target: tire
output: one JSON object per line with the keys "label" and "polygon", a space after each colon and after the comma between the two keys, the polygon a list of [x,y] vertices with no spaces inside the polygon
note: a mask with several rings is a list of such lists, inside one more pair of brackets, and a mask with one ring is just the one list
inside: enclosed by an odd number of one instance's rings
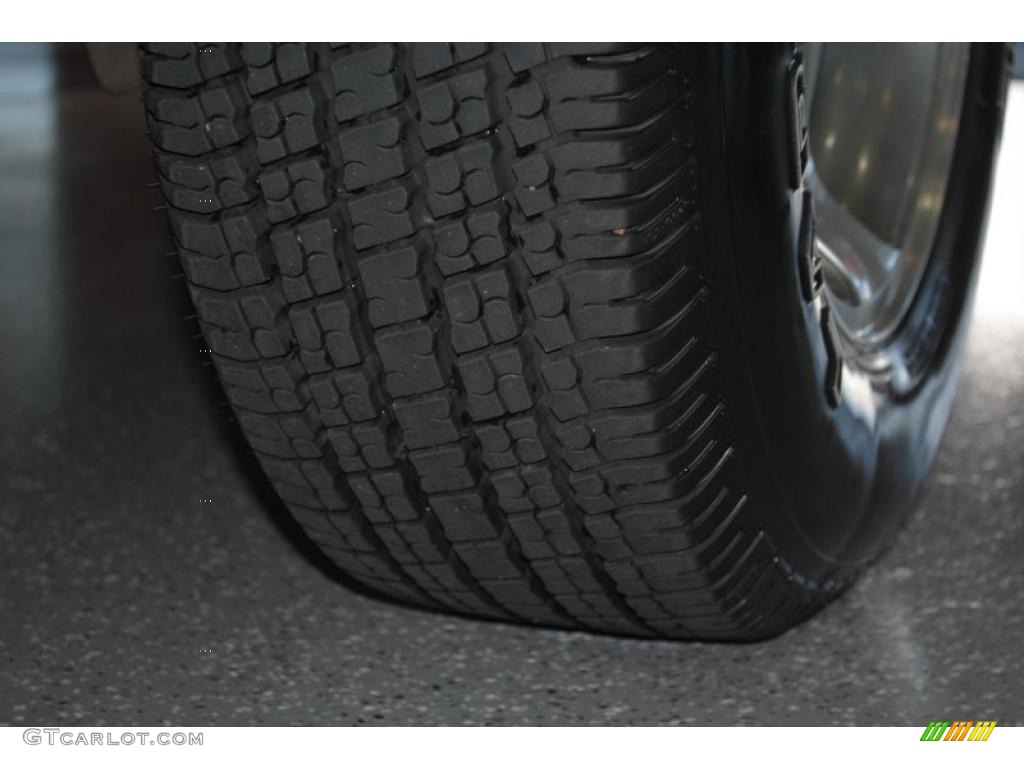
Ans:
{"label": "tire", "polygon": [[241,428],[285,504],[311,537],[343,571],[373,591],[418,605],[471,616],[614,633],[675,638],[754,639],[777,635],[833,599],[892,538],[933,458],[950,406],[969,305],[1006,80],[1006,54],[1000,46],[974,47],[953,173],[933,259],[912,310],[928,341],[920,385],[899,396],[849,380],[812,259],[803,255],[814,216],[803,185],[793,46],[671,46],[453,43],[416,45],[160,44],[144,46],[145,103],[170,222],[207,346]]}

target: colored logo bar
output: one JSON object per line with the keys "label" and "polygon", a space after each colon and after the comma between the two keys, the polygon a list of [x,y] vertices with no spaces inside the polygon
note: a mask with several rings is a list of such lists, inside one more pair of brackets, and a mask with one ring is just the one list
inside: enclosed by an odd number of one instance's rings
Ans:
{"label": "colored logo bar", "polygon": [[921,737],[920,741],[987,741],[996,725],[997,721],[942,721],[933,721],[928,724]]}

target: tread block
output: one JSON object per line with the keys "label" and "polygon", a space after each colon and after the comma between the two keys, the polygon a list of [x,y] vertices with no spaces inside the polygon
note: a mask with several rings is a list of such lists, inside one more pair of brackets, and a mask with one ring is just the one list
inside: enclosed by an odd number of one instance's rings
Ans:
{"label": "tread block", "polygon": [[511,467],[520,464],[535,463],[543,460],[546,456],[538,431],[537,424],[532,415],[526,414],[508,418],[495,423],[480,425],[473,428],[481,447],[482,459],[485,466],[492,471]]}
{"label": "tread block", "polygon": [[568,309],[568,298],[562,285],[557,279],[549,278],[540,281],[530,287],[527,293],[535,314],[534,335],[546,352],[557,350],[576,342],[576,337],[570,324]]}
{"label": "tread block", "polygon": [[262,452],[280,458],[309,458],[321,456],[322,452],[319,446],[323,438],[318,434],[321,430],[314,415],[304,412],[281,414],[259,414],[239,413],[239,423],[253,447]]}
{"label": "tread block", "polygon": [[442,291],[451,322],[451,338],[453,347],[457,353],[469,352],[493,344],[498,344],[515,338],[522,331],[521,318],[511,277],[505,268],[448,280]]}
{"label": "tread block", "polygon": [[250,363],[228,360],[221,362],[219,374],[230,402],[236,406],[258,413],[268,413],[298,411],[306,407],[304,388],[305,372],[296,360],[289,358],[278,360],[269,360]]}
{"label": "tread block", "polygon": [[339,226],[332,216],[305,221],[291,228],[275,230],[270,238],[275,259],[281,274],[281,288],[288,301],[301,301],[317,295],[324,295],[343,289],[344,281],[340,264],[341,246],[338,233]]}
{"label": "tread block", "polygon": [[316,147],[326,133],[321,97],[317,88],[312,84],[280,95],[268,101],[259,101],[251,107],[251,120],[256,140],[256,153],[260,162],[264,164],[278,160],[288,155]]}
{"label": "tread block", "polygon": [[504,57],[512,71],[517,74],[522,73],[533,67],[543,64],[547,59],[544,43],[510,43],[503,46]]}
{"label": "tread block", "polygon": [[559,424],[554,431],[562,449],[562,453],[568,466],[575,472],[599,465],[603,459],[595,446],[595,436],[588,424],[577,420],[572,422]]}
{"label": "tread block", "polygon": [[541,366],[541,372],[549,391],[551,409],[558,418],[563,421],[585,415],[589,409],[583,397],[582,388],[582,378],[579,370],[570,357],[558,357],[545,360]]}
{"label": "tread block", "polygon": [[392,45],[381,45],[370,49],[339,58],[331,64],[330,71],[333,83],[334,103],[333,110],[335,119],[341,123],[397,104],[402,99],[404,83],[399,73],[396,48]]}
{"label": "tread block", "polygon": [[428,184],[427,205],[434,218],[440,218],[463,210],[468,206],[479,205],[493,200],[500,195],[495,178],[494,164],[496,153],[492,142],[480,142],[467,145],[452,153],[427,160],[425,166]]}
{"label": "tread block", "polygon": [[241,47],[241,57],[247,67],[246,78],[246,87],[250,94],[257,95],[279,86],[299,80],[313,72],[313,56],[305,44],[299,43],[244,43]]}
{"label": "tread block", "polygon": [[419,398],[413,398],[396,402],[394,406],[395,417],[402,428],[403,441],[409,449],[421,448],[440,445],[458,440],[460,437],[454,404],[453,392],[449,390]]}
{"label": "tread block", "polygon": [[[551,71],[543,76],[544,86],[550,101],[548,111],[549,123],[555,131],[596,130],[638,125],[662,112],[669,104],[679,101],[689,104],[692,99],[691,90],[684,81],[684,73],[672,59],[673,52],[663,47],[635,50],[632,62],[626,66],[588,66],[584,63]],[[634,98],[637,92],[643,92],[647,98]],[[552,53],[566,50],[552,45]]]}
{"label": "tread block", "polygon": [[357,343],[353,320],[355,315],[354,300],[350,294],[316,304],[291,307],[289,315],[304,366],[311,374],[360,364],[363,357]]}
{"label": "tread block", "polygon": [[524,362],[522,353],[516,346],[492,351],[488,351],[459,358],[458,368],[466,393],[466,409],[471,418],[479,422],[527,410],[533,405],[529,387],[524,375]]}
{"label": "tread block", "polygon": [[258,168],[252,147],[244,146],[225,155],[202,159],[188,158],[174,155],[158,154],[157,161],[160,177],[161,188],[165,196],[173,206],[189,211],[205,213],[241,205],[258,198],[259,192],[256,180]]}
{"label": "tread block", "polygon": [[327,429],[327,438],[338,459],[339,466],[345,473],[353,473],[394,466],[391,454],[394,447],[389,441],[383,427],[377,423],[368,422],[355,424],[350,427],[331,427]]}
{"label": "tread block", "polygon": [[489,590],[500,590],[506,602],[519,604],[524,607],[538,602],[538,598],[531,588],[529,583],[521,581],[521,574],[507,556],[504,543],[489,541],[485,542],[461,543],[453,544],[453,548],[475,577],[486,584]]}
{"label": "tread block", "polygon": [[202,218],[182,215],[172,218],[171,223],[179,248],[185,274],[194,285],[219,290],[227,290],[264,283],[272,277],[274,266],[272,251],[267,238],[269,223],[255,210],[231,212],[218,222]]}
{"label": "tread block", "polygon": [[372,471],[370,475],[374,487],[382,500],[382,505],[391,519],[398,521],[408,521],[415,520],[419,517],[419,513],[413,506],[403,477],[395,470]]}
{"label": "tread block", "polygon": [[498,495],[499,505],[503,510],[511,514],[528,511],[534,511],[557,505],[561,502],[561,498],[554,484],[554,479],[549,467],[542,464],[533,464],[495,473],[492,478],[492,483]]}
{"label": "tread block", "polygon": [[252,133],[246,118],[247,98],[239,85],[232,83],[206,89],[194,96],[178,92],[148,91],[146,97],[147,111],[150,117],[150,129],[154,142],[160,149],[190,156],[195,156],[239,143]]}
{"label": "tread block", "polygon": [[342,162],[342,182],[347,190],[354,191],[398,177],[408,172],[410,165],[402,135],[402,126],[398,118],[391,116],[370,124],[355,127],[341,133],[338,138]]}
{"label": "tread block", "polygon": [[614,523],[609,521],[603,524],[600,518],[592,517],[604,513],[610,512],[616,508],[616,504],[612,497],[612,492],[604,478],[599,473],[590,471],[581,473],[573,472],[570,477],[570,483],[574,490],[574,496],[578,505],[587,513],[588,517],[586,522],[594,539],[602,539],[599,529],[603,525],[610,528],[611,532],[610,536],[614,539],[621,535]]}
{"label": "tread block", "polygon": [[421,217],[420,209],[415,200],[415,194],[410,184],[406,183],[390,187],[354,198],[347,205],[353,228],[353,240],[356,248],[360,250],[398,240],[413,234]]}
{"label": "tread block", "polygon": [[417,471],[423,491],[429,494],[462,490],[474,488],[477,483],[467,464],[465,452],[458,446],[423,449],[410,452],[409,457]]}
{"label": "tread block", "polygon": [[504,212],[500,207],[472,212],[463,219],[456,219],[439,224],[434,228],[435,260],[440,271],[447,276],[494,262],[506,256],[503,231],[504,225]]}
{"label": "tread block", "polygon": [[525,224],[519,229],[518,233],[523,242],[522,255],[527,267],[534,276],[541,276],[562,266],[564,261],[559,250],[559,230],[549,221],[540,220]]}
{"label": "tread block", "polygon": [[327,173],[319,158],[309,157],[278,168],[263,172],[258,179],[266,206],[266,213],[269,220],[275,223],[323,209],[330,203],[332,198],[327,182]]}
{"label": "tread block", "polygon": [[515,161],[512,166],[517,182],[515,192],[516,197],[524,213],[529,217],[538,214],[555,207],[555,197],[551,184],[553,173],[548,161],[541,153],[534,153]]}
{"label": "tread block", "polygon": [[509,89],[506,96],[511,113],[509,120],[509,128],[518,147],[523,148],[529,147],[549,137],[552,133],[546,121],[545,110],[547,100],[540,83],[532,80]]}
{"label": "tread block", "polygon": [[489,105],[489,77],[486,70],[478,69],[420,88],[416,95],[419,108],[419,135],[427,150],[433,150],[465,137],[485,131],[496,123],[496,114]]}
{"label": "tread block", "polygon": [[291,348],[291,342],[282,320],[285,308],[283,297],[271,292],[256,293],[240,298],[192,286],[191,291],[200,321],[204,324],[204,333],[216,353],[239,361],[248,361],[284,356]]}
{"label": "tread block", "polygon": [[385,373],[386,389],[392,397],[402,397],[430,392],[443,387],[450,377],[451,364],[444,352],[438,349],[438,333],[435,326],[423,322],[414,326],[386,329],[375,334],[375,342]]}
{"label": "tread block", "polygon": [[545,540],[544,530],[539,524],[535,515],[531,512],[509,513],[505,512],[509,528],[515,537],[524,556],[533,561],[553,560],[556,556],[555,550]]}
{"label": "tread block", "polygon": [[489,47],[486,43],[464,42],[451,43],[429,42],[412,44],[412,53],[413,69],[417,78],[422,78],[440,72],[457,64],[477,58],[485,54]]}
{"label": "tread block", "polygon": [[500,536],[500,529],[491,518],[480,496],[474,493],[466,493],[441,496],[435,496],[432,500],[432,508],[440,521],[448,537],[453,543],[479,541],[492,541]]}
{"label": "tread block", "polygon": [[359,269],[368,302],[368,314],[371,325],[376,328],[400,323],[423,317],[432,309],[431,302],[420,276],[425,264],[425,256],[413,245],[377,254],[360,260]]}
{"label": "tread block", "polygon": [[379,399],[376,394],[376,384],[371,375],[362,365],[348,371],[317,375],[311,378],[309,390],[317,404],[324,422],[328,427],[345,425],[354,422],[369,421],[377,417],[381,410]]}
{"label": "tread block", "polygon": [[146,79],[152,84],[178,88],[192,87],[212,78],[226,74],[238,68],[241,64],[238,46],[232,43],[148,43],[143,46],[147,54],[142,61]]}

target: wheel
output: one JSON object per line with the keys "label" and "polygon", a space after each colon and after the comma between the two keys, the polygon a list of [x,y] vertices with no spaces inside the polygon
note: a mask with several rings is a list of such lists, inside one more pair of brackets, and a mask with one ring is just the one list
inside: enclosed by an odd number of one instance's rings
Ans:
{"label": "wheel", "polygon": [[780,633],[834,598],[887,543],[907,512],[937,447],[949,409],[969,306],[1005,87],[1008,57],[1003,46],[844,47],[532,44],[233,45],[206,43],[144,46],[145,106],[171,225],[208,348],[242,430],[287,507],[337,566],[370,589],[407,602],[466,615],[615,633],[683,638],[756,639]]}

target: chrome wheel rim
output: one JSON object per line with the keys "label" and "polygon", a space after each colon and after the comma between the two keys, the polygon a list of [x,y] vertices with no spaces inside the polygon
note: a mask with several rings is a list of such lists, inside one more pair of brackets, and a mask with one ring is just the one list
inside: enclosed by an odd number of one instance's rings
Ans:
{"label": "chrome wheel rim", "polygon": [[891,372],[899,367],[886,354],[911,306],[930,259],[948,185],[962,109],[969,56],[968,44],[803,44],[810,107],[808,121],[810,155],[806,179],[814,199],[816,220],[815,245],[823,267],[827,299],[850,359],[870,372]]}

